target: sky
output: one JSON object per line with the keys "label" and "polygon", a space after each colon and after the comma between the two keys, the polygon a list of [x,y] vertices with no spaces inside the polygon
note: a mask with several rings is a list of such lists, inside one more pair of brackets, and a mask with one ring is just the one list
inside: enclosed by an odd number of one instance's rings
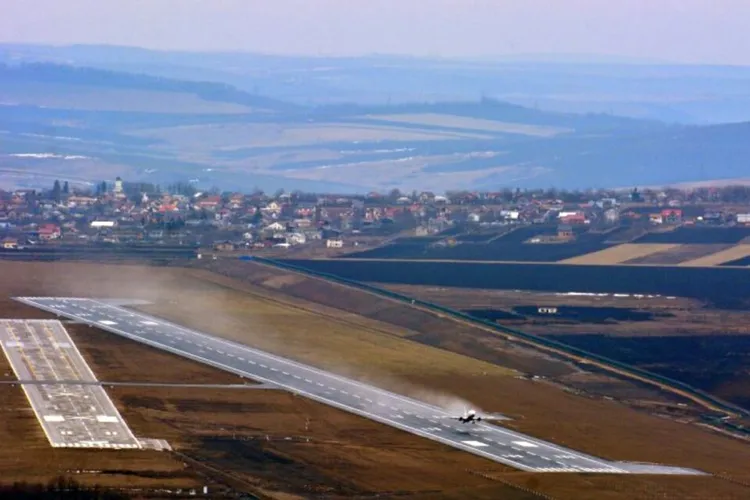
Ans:
{"label": "sky", "polygon": [[732,64],[750,65],[750,1],[746,0],[1,0],[0,42],[55,44],[111,44],[170,50],[237,51],[297,55],[336,55],[397,54],[448,57],[486,57],[532,54],[588,54],[689,63]]}

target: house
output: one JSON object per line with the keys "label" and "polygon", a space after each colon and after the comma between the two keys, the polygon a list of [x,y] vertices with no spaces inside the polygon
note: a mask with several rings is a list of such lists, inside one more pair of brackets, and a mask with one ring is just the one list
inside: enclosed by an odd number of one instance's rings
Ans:
{"label": "house", "polygon": [[274,232],[285,231],[287,227],[283,224],[279,222],[274,222],[265,227],[266,230]]}
{"label": "house", "polygon": [[294,215],[301,218],[314,216],[316,208],[315,204],[307,202],[300,202],[296,207],[294,211]]}
{"label": "house", "polygon": [[17,238],[5,237],[7,238],[3,238],[0,242],[0,247],[4,249],[17,249],[19,245],[18,240]]}
{"label": "house", "polygon": [[116,221],[102,220],[95,220],[90,223],[90,227],[93,229],[110,229],[115,227],[117,223]]}
{"label": "house", "polygon": [[750,213],[738,213],[736,216],[736,220],[738,224],[747,225],[745,226],[750,225]]}
{"label": "house", "polygon": [[568,224],[560,224],[557,229],[557,238],[562,240],[566,240],[574,238],[574,234],[572,226]]}
{"label": "house", "polygon": [[617,222],[619,217],[618,211],[614,208],[611,208],[604,211],[604,218],[606,222],[611,224]]}
{"label": "house", "polygon": [[44,224],[38,228],[39,239],[46,241],[57,239],[61,238],[61,231],[60,227],[55,224]]}
{"label": "house", "polygon": [[305,244],[307,240],[305,235],[302,233],[291,233],[286,236],[286,241],[291,244]]}
{"label": "house", "polygon": [[566,225],[585,224],[587,221],[585,214],[582,212],[561,212],[559,216],[560,222]]}
{"label": "house", "polygon": [[196,204],[197,207],[202,209],[213,210],[217,208],[221,203],[221,196],[209,196],[205,198],[200,200]]}
{"label": "house", "polygon": [[661,215],[664,223],[671,224],[677,224],[682,221],[683,213],[682,209],[666,209],[661,211]]}
{"label": "house", "polygon": [[282,209],[282,205],[275,201],[270,201],[266,206],[262,208],[263,211],[271,213],[280,213]]}
{"label": "house", "polygon": [[219,242],[214,243],[213,248],[214,250],[219,251],[233,251],[236,249],[235,244],[229,241],[221,241]]}
{"label": "house", "polygon": [[649,214],[649,222],[652,224],[661,224],[664,222],[663,217],[660,213],[651,213],[653,214]]}
{"label": "house", "polygon": [[329,248],[343,248],[343,240],[341,239],[328,239],[326,242],[326,247]]}

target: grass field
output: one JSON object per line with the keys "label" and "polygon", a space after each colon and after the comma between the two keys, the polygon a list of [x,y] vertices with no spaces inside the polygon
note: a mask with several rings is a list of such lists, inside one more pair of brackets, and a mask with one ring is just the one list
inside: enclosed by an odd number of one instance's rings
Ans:
{"label": "grass field", "polygon": [[366,118],[394,122],[398,122],[419,125],[425,125],[481,131],[506,133],[546,137],[550,137],[571,130],[562,128],[538,125],[532,125],[491,120],[453,115],[429,113],[415,114],[371,115]]}
{"label": "grass field", "polygon": [[[57,263],[1,263],[3,294],[110,296],[135,297],[155,301],[148,309],[191,326],[343,372],[392,388],[433,399],[470,401],[486,411],[500,411],[516,418],[508,424],[522,431],[607,458],[658,462],[721,471],[737,479],[746,477],[750,451],[746,444],[690,426],[630,409],[618,403],[576,395],[549,384],[519,379],[508,368],[450,352],[471,341],[459,326],[449,322],[438,331],[453,331],[452,341],[434,348],[419,342],[417,331],[296,299],[278,303],[289,289],[319,294],[372,311],[375,317],[389,318],[389,309],[345,291],[336,295],[294,275],[266,269],[263,288],[199,270]],[[266,490],[290,492],[304,497],[325,493],[335,498],[377,494],[413,498],[527,498],[496,479],[539,489],[557,498],[648,498],[653,492],[668,491],[672,498],[741,498],[749,492],[744,486],[712,478],[687,479],[679,485],[669,478],[548,477],[522,473],[288,394],[267,390],[207,392],[197,390],[116,388],[110,391],[127,420],[138,436],[167,438],[180,451],[233,474],[238,481]],[[75,326],[71,332],[101,379],[137,377],[202,380],[212,377],[203,367],[129,342],[88,327]],[[79,462],[62,462],[40,443],[19,474],[35,460],[48,460],[48,473]],[[0,311],[11,316],[44,317],[45,313],[0,299]],[[191,471],[180,473],[167,453],[156,456],[176,480],[192,481]],[[25,418],[25,433],[41,432],[29,409],[18,404],[13,415]],[[0,435],[18,454],[23,434],[17,428]],[[76,450],[81,460],[91,463],[100,455]],[[411,319],[416,329],[426,318],[416,314]],[[487,348],[503,343],[501,339],[487,338]],[[431,318],[430,327],[439,325],[439,318]],[[15,387],[10,394],[23,395]]]}
{"label": "grass field", "polygon": [[655,253],[670,250],[680,245],[674,244],[622,244],[610,248],[560,261],[560,263],[567,264],[581,264],[585,265],[592,264],[598,264],[607,265],[616,264]]}
{"label": "grass field", "polygon": [[681,266],[713,266],[750,256],[750,244],[740,244],[715,253],[684,262],[680,263]]}

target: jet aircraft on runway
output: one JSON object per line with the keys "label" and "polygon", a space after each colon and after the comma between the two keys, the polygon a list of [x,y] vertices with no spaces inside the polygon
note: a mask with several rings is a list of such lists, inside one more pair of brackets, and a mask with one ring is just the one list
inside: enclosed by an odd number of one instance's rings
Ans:
{"label": "jet aircraft on runway", "polygon": [[481,417],[477,416],[475,410],[471,410],[464,411],[464,414],[458,417],[452,417],[455,419],[463,423],[471,423],[475,424],[483,419]]}

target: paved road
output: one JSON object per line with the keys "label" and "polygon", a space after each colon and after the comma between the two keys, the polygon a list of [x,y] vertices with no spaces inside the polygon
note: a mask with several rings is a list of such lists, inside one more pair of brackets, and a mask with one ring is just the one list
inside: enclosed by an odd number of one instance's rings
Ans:
{"label": "paved road", "polygon": [[141,447],[103,388],[92,384],[98,381],[78,351],[61,323],[55,320],[0,320],[0,344],[17,377],[22,380],[62,380],[83,382],[82,384],[54,385],[24,385],[23,389],[52,447],[134,448]]}
{"label": "paved road", "polygon": [[93,299],[48,297],[18,297],[19,301],[72,319],[85,322],[107,331],[234,373],[270,384],[327,404],[525,471],[546,472],[646,473],[657,474],[701,474],[694,470],[646,464],[612,462],[549,443],[496,425],[481,424],[463,424],[451,419],[452,415],[437,407],[233,342],[190,329],[110,303]]}

